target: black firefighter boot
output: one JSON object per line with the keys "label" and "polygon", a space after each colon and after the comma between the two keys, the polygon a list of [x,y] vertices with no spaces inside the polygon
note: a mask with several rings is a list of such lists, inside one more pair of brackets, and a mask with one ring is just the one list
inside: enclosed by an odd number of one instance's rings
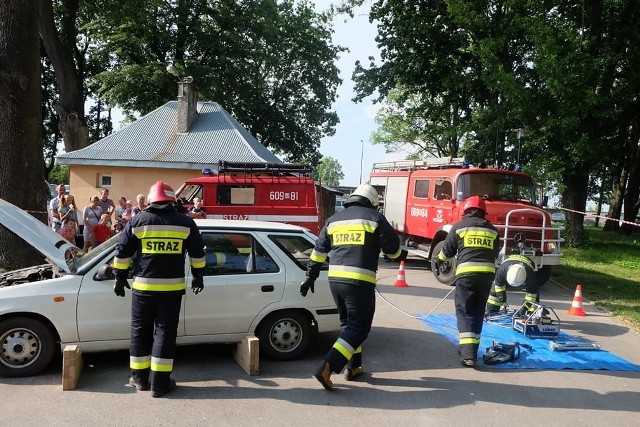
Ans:
{"label": "black firefighter boot", "polygon": [[331,390],[333,386],[331,379],[330,381],[331,373],[331,369],[329,363],[325,362],[315,373],[313,376],[319,381],[326,390]]}

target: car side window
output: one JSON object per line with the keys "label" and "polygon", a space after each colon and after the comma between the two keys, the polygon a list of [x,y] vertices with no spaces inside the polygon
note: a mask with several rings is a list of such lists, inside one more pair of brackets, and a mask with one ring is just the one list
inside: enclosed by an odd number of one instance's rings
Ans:
{"label": "car side window", "polygon": [[[283,235],[270,235],[269,238],[293,261],[303,270],[306,270],[308,262],[309,262],[311,253],[315,247],[314,243],[301,236]],[[324,262],[322,269],[324,270],[328,269],[328,262]]]}
{"label": "car side window", "polygon": [[278,272],[279,268],[273,259],[265,249],[249,234],[235,233],[210,233],[204,232],[202,235],[205,246],[205,257],[206,263],[204,276],[220,275],[262,273]]}

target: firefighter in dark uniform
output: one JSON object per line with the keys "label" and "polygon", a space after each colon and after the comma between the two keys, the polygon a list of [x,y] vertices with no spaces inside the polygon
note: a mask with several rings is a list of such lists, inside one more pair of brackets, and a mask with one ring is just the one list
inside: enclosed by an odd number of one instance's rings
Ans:
{"label": "firefighter in dark uniform", "polygon": [[200,232],[192,219],[176,210],[174,192],[170,186],[158,180],[150,189],[148,197],[149,206],[127,223],[119,236],[114,263],[116,274],[115,294],[122,297],[126,294],[123,288],[130,288],[127,280],[132,259],[137,253],[137,259],[132,286],[130,359],[131,377],[128,384],[139,390],[151,390],[152,397],[159,397],[176,388],[176,382],[171,378],[182,297],[185,293],[185,251],[189,254],[193,279],[191,286],[196,295],[203,289],[203,275],[205,264],[204,246]]}
{"label": "firefighter in dark uniform", "polygon": [[438,265],[457,255],[455,300],[457,324],[459,335],[459,348],[462,366],[475,367],[487,300],[496,271],[495,262],[499,252],[499,234],[497,230],[489,221],[485,219],[486,209],[484,201],[478,196],[471,196],[464,201],[463,208],[463,216],[461,220],[454,224],[446,238],[442,249],[438,256]]}
{"label": "firefighter in dark uniform", "polygon": [[[494,282],[487,303],[485,315],[490,316],[497,314],[507,302],[506,286],[518,287],[525,286],[525,293],[524,302],[539,304],[539,296],[538,291],[539,287],[537,279],[535,275],[534,264],[528,257],[518,254],[512,254],[503,261],[498,268]],[[531,312],[535,311],[535,307],[528,305],[527,311]]]}
{"label": "firefighter in dark uniform", "polygon": [[376,210],[379,203],[377,191],[370,184],[361,184],[344,204],[345,209],[336,213],[327,220],[318,237],[307,268],[307,278],[301,285],[300,294],[306,297],[308,290],[314,291],[314,283],[323,264],[331,251],[328,275],[331,291],[339,313],[341,324],[341,334],[325,357],[324,361],[313,376],[329,391],[333,385],[330,377],[332,373],[339,373],[346,367],[345,378],[350,381],[362,375],[362,344],[369,334],[375,311],[375,289],[380,249],[391,260],[400,261],[406,258],[407,252],[402,249],[397,235],[384,216]]}

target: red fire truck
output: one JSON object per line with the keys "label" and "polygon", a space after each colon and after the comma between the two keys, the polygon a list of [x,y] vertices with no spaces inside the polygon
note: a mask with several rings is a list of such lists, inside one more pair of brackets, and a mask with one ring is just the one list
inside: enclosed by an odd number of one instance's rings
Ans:
{"label": "red fire truck", "polygon": [[[310,176],[314,169],[310,166],[298,164],[260,163],[237,163],[221,161],[214,167],[203,170],[203,176],[190,179],[183,183],[176,193],[179,203],[187,209],[192,203],[193,198],[201,197],[208,218],[221,219],[274,221],[294,224],[302,226],[317,234],[326,217],[333,213],[335,194],[325,189]],[[332,211],[325,211],[325,205]]]}
{"label": "red fire truck", "polygon": [[[432,267],[450,229],[463,215],[462,206],[465,199],[476,194],[484,198],[487,208],[486,218],[501,232],[502,247],[498,261],[516,251],[530,257],[535,263],[538,280],[542,285],[547,282],[551,273],[551,266],[559,264],[562,255],[560,251],[560,228],[552,228],[550,214],[541,208],[546,202],[541,186],[534,185],[532,177],[521,171],[472,167],[462,158],[433,158],[422,160],[408,160],[374,164],[369,181],[378,191],[381,196],[383,211],[386,217],[399,234],[404,247],[411,253],[430,260]],[[451,266],[436,277],[441,283],[450,284],[454,283],[455,259]]]}

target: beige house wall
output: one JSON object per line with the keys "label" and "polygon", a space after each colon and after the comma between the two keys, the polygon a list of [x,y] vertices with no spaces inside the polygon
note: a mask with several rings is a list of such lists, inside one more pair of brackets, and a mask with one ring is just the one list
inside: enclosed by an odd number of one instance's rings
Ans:
{"label": "beige house wall", "polygon": [[119,197],[124,196],[136,204],[136,195],[141,194],[147,196],[150,186],[158,180],[162,180],[170,185],[176,191],[185,180],[200,176],[200,170],[180,169],[119,167],[101,166],[70,165],[70,190],[80,210],[89,205],[89,201],[92,196],[98,195],[103,187],[100,186],[101,178],[105,176],[111,178],[110,197],[116,204]]}

